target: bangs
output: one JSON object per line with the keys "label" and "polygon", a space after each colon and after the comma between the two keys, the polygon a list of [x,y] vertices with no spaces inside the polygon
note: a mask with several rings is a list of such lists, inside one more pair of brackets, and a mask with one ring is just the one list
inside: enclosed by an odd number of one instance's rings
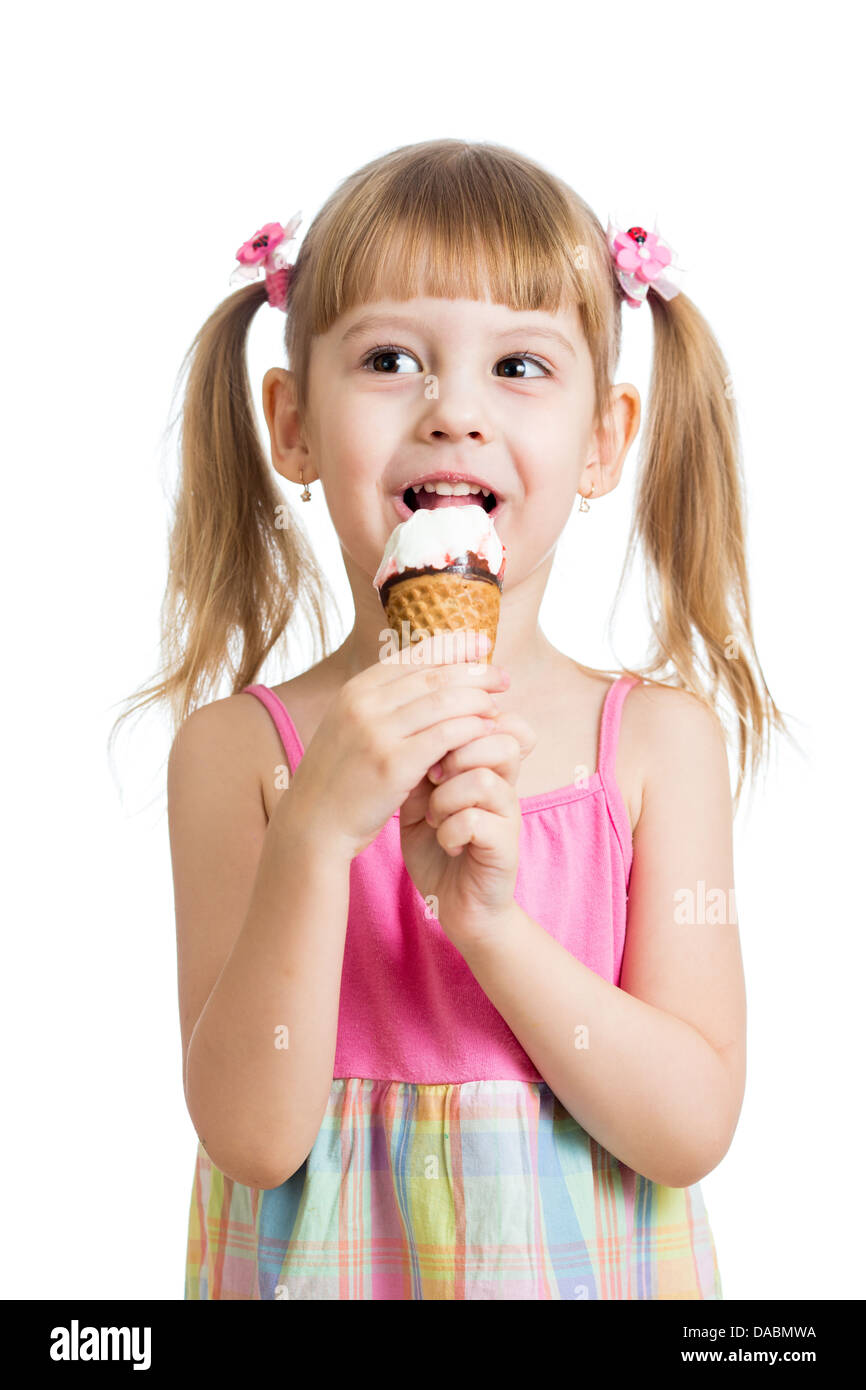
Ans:
{"label": "bangs", "polygon": [[309,367],[313,338],[325,334],[348,309],[378,301],[400,302],[423,297],[488,301],[516,311],[576,312],[592,356],[598,414],[619,353],[621,295],[612,267],[604,230],[592,210],[574,190],[536,163],[505,147],[443,140],[402,147],[370,162],[342,183],[315,217],[299,249],[287,307],[286,351],[295,376],[296,396],[302,418],[308,403]]}
{"label": "bangs", "polygon": [[586,332],[592,333],[603,321],[597,286],[609,269],[600,259],[596,232],[548,178],[536,179],[520,162],[513,168],[467,158],[437,163],[425,169],[423,181],[396,177],[377,180],[369,201],[363,187],[338,210],[328,226],[317,262],[322,274],[311,295],[315,333],[325,333],[339,316],[354,306],[381,300],[403,301],[419,297],[487,299],[516,311],[539,310],[555,313],[561,308],[576,307]]}

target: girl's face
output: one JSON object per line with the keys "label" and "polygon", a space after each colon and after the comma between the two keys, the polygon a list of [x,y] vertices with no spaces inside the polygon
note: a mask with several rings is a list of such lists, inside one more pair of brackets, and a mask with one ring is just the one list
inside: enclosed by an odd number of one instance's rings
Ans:
{"label": "girl's face", "polygon": [[[313,342],[309,379],[309,410],[303,433],[309,455],[302,463],[305,481],[320,478],[332,519],[348,559],[372,580],[391,530],[415,508],[404,496],[413,483],[444,473],[465,474],[495,494],[495,506],[480,493],[467,500],[490,511],[506,550],[510,590],[549,556],[581,490],[596,497],[616,484],[620,466],[601,470],[600,443],[593,430],[594,387],[590,355],[576,312],[517,311],[485,300],[424,298],[403,301],[385,300],[353,307]],[[467,498],[439,498],[436,506],[462,504]]]}

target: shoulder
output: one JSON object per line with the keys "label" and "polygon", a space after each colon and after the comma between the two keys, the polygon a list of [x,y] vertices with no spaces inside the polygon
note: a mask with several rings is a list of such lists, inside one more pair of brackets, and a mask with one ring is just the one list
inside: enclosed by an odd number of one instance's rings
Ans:
{"label": "shoulder", "polygon": [[724,729],[716,712],[702,699],[686,690],[649,681],[644,681],[628,690],[622,709],[620,736],[624,759],[638,769],[641,814],[650,796],[658,796],[677,781],[684,792],[699,785],[707,792],[714,786],[721,794],[730,797],[729,767]]}
{"label": "shoulder", "polygon": [[643,681],[629,690],[623,708],[623,726],[626,720],[645,737],[652,737],[653,745],[663,749],[669,745],[724,746],[724,731],[717,713],[703,700],[689,691],[679,688],[648,681]]}
{"label": "shoulder", "polygon": [[194,782],[201,795],[207,795],[219,786],[220,792],[256,789],[261,793],[261,771],[263,752],[268,745],[267,725],[276,733],[269,715],[260,701],[250,694],[240,693],[201,706],[188,715],[175,733],[168,761],[168,791],[170,800],[177,798],[183,788]]}
{"label": "shoulder", "polygon": [[179,759],[197,753],[212,755],[221,759],[227,753],[253,747],[256,731],[262,727],[261,714],[266,714],[260,701],[249,694],[241,693],[213,701],[197,708],[184,719],[174,737],[170,758]]}

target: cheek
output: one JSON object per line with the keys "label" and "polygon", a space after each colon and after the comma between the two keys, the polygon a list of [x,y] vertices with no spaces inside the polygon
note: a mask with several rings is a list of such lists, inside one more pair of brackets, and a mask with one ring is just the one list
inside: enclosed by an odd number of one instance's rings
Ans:
{"label": "cheek", "polygon": [[378,482],[393,451],[399,432],[395,428],[393,413],[382,410],[382,402],[373,398],[372,394],[359,393],[335,404],[328,412],[322,436],[323,453],[331,462],[332,469],[351,486],[353,481],[360,487],[371,482]]}
{"label": "cheek", "polygon": [[384,542],[380,535],[383,530],[380,512],[371,496],[371,484],[368,484],[365,493],[360,490],[346,489],[337,484],[330,489],[327,507],[330,518],[337,534],[342,554],[359,570],[373,576],[380,561]]}
{"label": "cheek", "polygon": [[379,458],[364,446],[363,435],[354,430],[339,442],[333,436],[329,442],[327,457],[327,508],[345,555],[361,570],[373,575],[379,563],[388,531],[383,522],[382,481],[387,460]]}
{"label": "cheek", "polygon": [[557,545],[575,506],[578,470],[563,460],[561,450],[548,454],[550,466],[542,466],[537,453],[533,453],[533,462],[527,462],[521,482],[526,491],[515,508],[506,508],[497,530],[506,547],[506,585],[523,582],[548,558]]}
{"label": "cheek", "polygon": [[573,393],[560,391],[543,399],[539,397],[531,402],[532,409],[527,409],[527,401],[520,401],[521,409],[513,412],[507,423],[508,432],[518,439],[528,458],[546,462],[547,457],[560,457],[578,452],[591,432],[592,407]]}

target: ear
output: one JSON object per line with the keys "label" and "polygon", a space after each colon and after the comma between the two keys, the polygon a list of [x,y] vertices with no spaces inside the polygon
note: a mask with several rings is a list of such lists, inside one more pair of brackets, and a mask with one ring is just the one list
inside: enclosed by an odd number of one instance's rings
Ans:
{"label": "ear", "polygon": [[292,372],[279,368],[271,368],[265,373],[262,386],[262,403],[270,438],[272,463],[277,472],[289,481],[300,485],[302,471],[304,483],[308,484],[318,477],[309,452],[301,437],[300,415],[296,405],[295,379]]}
{"label": "ear", "polygon": [[637,389],[629,383],[621,383],[611,388],[610,403],[607,418],[607,436],[602,426],[597,427],[592,439],[592,458],[582,472],[578,490],[586,496],[592,495],[593,500],[613,490],[619,483],[627,454],[638,432],[641,419],[641,401]]}

